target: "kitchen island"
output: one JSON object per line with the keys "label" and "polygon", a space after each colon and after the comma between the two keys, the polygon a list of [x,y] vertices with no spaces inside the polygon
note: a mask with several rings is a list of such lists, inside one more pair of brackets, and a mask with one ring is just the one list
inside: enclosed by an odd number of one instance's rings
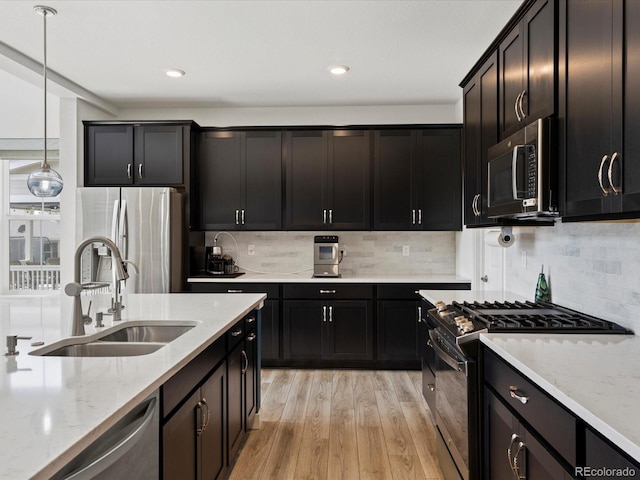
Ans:
{"label": "kitchen island", "polygon": [[[3,341],[7,335],[31,336],[31,340],[19,340],[18,345],[19,356],[3,356],[5,367],[0,370],[0,423],[3,427],[0,436],[0,479],[49,478],[192,360],[202,352],[247,313],[263,305],[265,294],[220,295],[160,294],[141,294],[123,296],[125,308],[122,313],[122,322],[115,322],[105,315],[105,328],[133,320],[195,321],[198,325],[153,353],[139,356],[90,358],[38,356],[28,354],[39,347],[31,347],[30,342],[41,341],[47,344],[69,336],[71,321],[71,301],[65,296],[13,297],[0,297],[0,335]],[[107,294],[83,298],[84,312],[92,299],[92,312],[106,311],[110,298]],[[87,335],[101,331],[93,326],[87,327]]]}

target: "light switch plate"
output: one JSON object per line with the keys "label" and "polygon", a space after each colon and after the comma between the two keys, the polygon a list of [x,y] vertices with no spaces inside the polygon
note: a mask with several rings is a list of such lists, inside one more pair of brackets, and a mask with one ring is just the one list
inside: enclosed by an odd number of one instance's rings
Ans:
{"label": "light switch plate", "polygon": [[402,248],[402,256],[409,256],[410,254],[410,246],[408,245],[403,245]]}
{"label": "light switch plate", "polygon": [[249,244],[248,246],[248,250],[247,252],[249,256],[254,256],[255,254],[255,245]]}

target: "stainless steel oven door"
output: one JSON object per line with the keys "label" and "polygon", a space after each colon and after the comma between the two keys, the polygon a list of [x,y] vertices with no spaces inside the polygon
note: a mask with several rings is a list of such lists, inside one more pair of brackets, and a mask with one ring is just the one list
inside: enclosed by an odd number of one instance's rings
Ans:
{"label": "stainless steel oven door", "polygon": [[470,480],[470,447],[469,443],[470,435],[470,406],[474,405],[474,401],[468,393],[473,390],[468,383],[475,381],[475,361],[465,356],[456,346],[452,345],[439,334],[437,330],[430,330],[429,334],[432,345],[436,353],[436,424],[440,432],[461,477],[465,480]]}

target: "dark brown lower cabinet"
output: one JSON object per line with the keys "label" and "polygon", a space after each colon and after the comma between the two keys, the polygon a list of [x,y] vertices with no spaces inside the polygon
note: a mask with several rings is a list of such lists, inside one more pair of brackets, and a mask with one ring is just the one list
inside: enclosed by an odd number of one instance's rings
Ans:
{"label": "dark brown lower cabinet", "polygon": [[283,352],[285,360],[301,361],[340,360],[369,361],[373,359],[373,327],[372,302],[368,300],[333,300],[329,301],[311,300],[284,300],[283,305]]}
{"label": "dark brown lower cabinet", "polygon": [[260,403],[260,392],[259,329],[260,317],[258,311],[253,311],[233,325],[224,336],[216,341],[180,370],[161,387],[162,403],[162,480],[213,480],[224,478],[246,436],[247,429],[251,428]]}
{"label": "dark brown lower cabinet", "polygon": [[420,364],[420,343],[421,333],[419,327],[420,322],[419,301],[415,300],[377,300],[377,344],[378,359],[387,362],[399,362],[408,363],[407,367],[418,368]]}
{"label": "dark brown lower cabinet", "polygon": [[551,452],[535,438],[532,434],[489,388],[485,387],[484,393],[485,409],[485,432],[484,436],[485,466],[483,478],[489,478],[493,480],[512,480],[516,478],[525,478],[529,480],[546,480],[550,479],[567,480],[573,478]]}
{"label": "dark brown lower cabinet", "polygon": [[216,479],[223,478],[226,463],[225,448],[225,403],[226,363],[222,363],[170,418],[164,425],[162,429],[163,479],[190,480]]}

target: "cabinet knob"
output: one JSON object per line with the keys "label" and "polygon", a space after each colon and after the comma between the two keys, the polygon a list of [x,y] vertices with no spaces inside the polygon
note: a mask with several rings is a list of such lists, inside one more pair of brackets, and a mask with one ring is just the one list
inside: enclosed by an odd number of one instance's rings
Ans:
{"label": "cabinet knob", "polygon": [[427,388],[432,392],[436,391],[435,390],[435,385],[432,383],[427,383]]}

